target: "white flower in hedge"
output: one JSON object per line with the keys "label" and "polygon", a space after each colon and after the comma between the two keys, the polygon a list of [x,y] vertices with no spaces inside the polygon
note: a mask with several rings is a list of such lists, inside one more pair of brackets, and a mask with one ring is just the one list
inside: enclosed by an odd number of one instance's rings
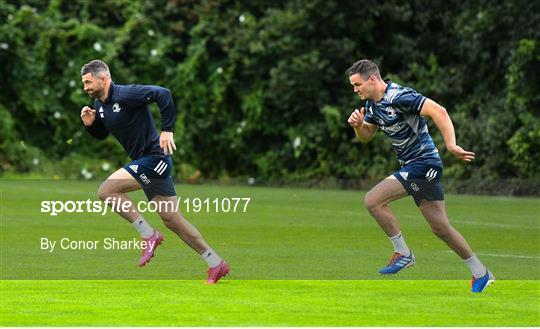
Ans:
{"label": "white flower in hedge", "polygon": [[100,52],[102,49],[102,47],[100,43],[99,42],[95,42],[93,45],[94,49],[98,52]]}
{"label": "white flower in hedge", "polygon": [[53,113],[53,115],[55,119],[60,119],[61,117],[61,113],[57,111]]}
{"label": "white flower in hedge", "polygon": [[106,162],[102,164],[102,170],[104,171],[108,171],[110,168],[111,167],[109,163],[107,162]]}
{"label": "white flower in hedge", "polygon": [[36,166],[39,165],[40,161],[39,158],[33,158],[32,162],[34,166],[35,164]]}
{"label": "white flower in hedge", "polygon": [[158,55],[158,51],[156,49],[152,49],[150,52],[151,56],[155,57],[156,56]]}
{"label": "white flower in hedge", "polygon": [[76,86],[76,82],[74,80],[70,80],[69,85],[71,87],[75,87]]}
{"label": "white flower in hedge", "polygon": [[85,168],[84,167],[81,171],[82,176],[86,179],[91,179],[93,176],[94,175]]}
{"label": "white flower in hedge", "polygon": [[155,32],[154,34],[154,31],[151,29],[147,31],[147,33],[150,37],[154,36]]}
{"label": "white flower in hedge", "polygon": [[250,185],[254,185],[256,181],[254,177],[249,177],[247,181],[248,184]]}
{"label": "white flower in hedge", "polygon": [[296,150],[301,144],[301,139],[298,135],[294,140],[293,142],[293,146]]}
{"label": "white flower in hedge", "polygon": [[10,49],[9,48],[9,44],[7,43],[0,43],[0,48],[4,50]]}
{"label": "white flower in hedge", "polygon": [[47,89],[43,89],[42,93],[43,91],[43,95],[47,96],[49,94],[49,90]]}
{"label": "white flower in hedge", "polygon": [[238,18],[239,22],[242,23],[245,21],[245,16],[244,15],[240,15]]}
{"label": "white flower in hedge", "polygon": [[223,68],[222,67],[218,67],[216,70],[216,71],[218,74],[222,74],[223,72]]}

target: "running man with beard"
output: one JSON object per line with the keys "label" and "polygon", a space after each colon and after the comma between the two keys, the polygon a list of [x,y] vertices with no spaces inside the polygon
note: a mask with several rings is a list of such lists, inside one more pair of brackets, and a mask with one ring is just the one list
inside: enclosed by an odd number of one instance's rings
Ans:
{"label": "running man with beard", "polygon": [[[176,117],[176,110],[170,91],[162,87],[149,85],[116,85],[111,79],[109,68],[106,63],[100,60],[93,60],[82,66],[81,73],[84,90],[94,99],[93,107],[86,106],[81,109],[81,119],[87,131],[96,139],[105,139],[110,133],[116,138],[133,160],[109,176],[99,187],[98,194],[102,201],[112,200],[123,205],[130,203],[129,211],[117,213],[132,224],[147,244],[137,265],[143,266],[149,262],[154,255],[156,248],[163,242],[163,235],[152,227],[134,207],[133,203],[126,193],[137,190],[143,189],[149,201],[177,204],[177,199],[171,175],[172,167],[171,155],[176,148],[173,138],[173,133]],[[203,238],[199,231],[180,214],[172,209],[158,209],[159,215],[167,227],[175,233],[204,259],[209,266],[207,284],[213,284],[229,273],[230,268],[209,245]],[[148,105],[155,102],[159,106],[161,117],[161,134],[158,134]]]}

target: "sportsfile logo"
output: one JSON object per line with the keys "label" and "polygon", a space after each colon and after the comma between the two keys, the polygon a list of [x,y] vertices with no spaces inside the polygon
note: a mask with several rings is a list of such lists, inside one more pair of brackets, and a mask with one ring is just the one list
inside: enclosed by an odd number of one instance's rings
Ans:
{"label": "sportsfile logo", "polygon": [[235,213],[245,213],[252,198],[246,197],[216,198],[177,198],[176,202],[163,200],[159,201],[140,201],[135,204],[128,200],[124,200],[114,197],[109,197],[104,201],[88,200],[70,200],[66,201],[52,200],[46,200],[41,202],[41,213],[46,213],[52,216],[57,216],[64,213],[98,213],[104,216],[109,212],[126,213],[132,212],[135,208],[139,213],[152,212],[178,212],[181,206],[188,212],[198,212]]}

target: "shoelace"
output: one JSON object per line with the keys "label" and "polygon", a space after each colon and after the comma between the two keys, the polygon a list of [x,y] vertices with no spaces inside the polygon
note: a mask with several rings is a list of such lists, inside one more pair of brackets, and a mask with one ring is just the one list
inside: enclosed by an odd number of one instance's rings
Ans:
{"label": "shoelace", "polygon": [[398,258],[402,256],[400,253],[394,253],[390,261],[389,265],[393,265],[397,260]]}

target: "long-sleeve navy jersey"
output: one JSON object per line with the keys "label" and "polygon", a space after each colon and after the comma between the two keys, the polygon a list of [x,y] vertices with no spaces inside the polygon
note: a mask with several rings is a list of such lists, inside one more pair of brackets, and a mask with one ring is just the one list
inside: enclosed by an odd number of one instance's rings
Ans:
{"label": "long-sleeve navy jersey", "polygon": [[97,139],[105,139],[110,132],[122,145],[132,159],[137,159],[145,155],[154,154],[165,155],[159,144],[159,135],[155,127],[155,123],[148,107],[149,103],[156,102],[160,110],[161,118],[161,130],[173,132],[176,119],[176,109],[170,91],[163,87],[148,85],[116,85],[112,82],[107,99],[103,103],[98,99],[94,100],[93,107],[96,111],[96,118],[93,124],[85,129]]}

